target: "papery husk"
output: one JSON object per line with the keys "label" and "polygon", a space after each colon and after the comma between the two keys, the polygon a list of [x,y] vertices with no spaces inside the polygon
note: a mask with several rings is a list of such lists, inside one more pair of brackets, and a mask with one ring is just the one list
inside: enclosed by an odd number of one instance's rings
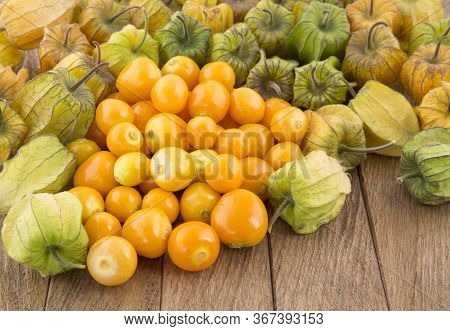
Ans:
{"label": "papery husk", "polygon": [[[145,10],[148,21],[147,27],[148,33],[153,34],[158,30],[163,29],[170,19],[172,12],[166,5],[163,1],[159,0],[132,0],[129,2],[129,6],[138,6],[144,8]],[[145,24],[145,20],[143,18],[141,13],[135,13],[132,18],[133,24],[140,28],[143,28]]]}
{"label": "papery husk", "polygon": [[21,49],[30,49],[37,48],[44,34],[43,28],[65,23],[69,23],[71,21],[74,9],[78,1],[76,0],[36,0],[32,1],[14,0],[8,0],[7,3],[0,12],[0,18],[8,35],[10,41],[17,47]]}
{"label": "papery husk", "polygon": [[[73,76],[79,80],[97,65],[101,62],[99,55],[97,50],[96,57],[94,57],[87,54],[79,52],[71,54],[60,61],[55,67],[55,69],[60,68],[66,68]],[[85,84],[90,89],[94,96],[95,102],[97,105],[104,99],[116,90],[115,84],[116,80],[113,74],[106,67],[102,67],[87,80]]]}
{"label": "papery husk", "polygon": [[441,19],[444,17],[444,13],[441,0],[392,0],[402,16],[402,26],[400,36],[399,34],[400,43],[403,49],[407,50],[412,28],[419,23],[428,22]]}
{"label": "papery husk", "polygon": [[27,81],[29,77],[28,70],[26,69],[20,69],[17,74],[9,67],[4,67],[0,65],[0,98],[7,101],[11,101],[16,93]]}
{"label": "papery husk", "polygon": [[[295,0],[294,4],[290,10],[291,10],[294,15],[294,22],[297,23],[301,18],[306,8],[313,2],[317,2],[326,3],[334,5],[338,7],[345,8],[345,6],[344,1],[338,0]],[[281,2],[282,1],[277,1],[271,0],[272,2],[277,3]]]}
{"label": "papery husk", "polygon": [[347,15],[350,23],[351,31],[356,31],[368,29],[374,24],[378,22],[384,22],[391,28],[394,35],[398,35],[400,33],[402,24],[402,17],[400,12],[391,0],[358,0],[350,4],[346,7]]}
{"label": "papery husk", "polygon": [[0,29],[0,65],[5,66],[9,66],[13,67],[20,64],[23,58],[23,52],[10,42],[8,38],[6,31]]}
{"label": "papery husk", "polygon": [[408,57],[400,48],[399,42],[392,33],[391,28],[381,25],[386,23],[380,22],[368,29],[356,31],[352,35],[346,49],[346,54],[343,62],[342,69],[347,79],[352,82],[356,81],[359,86],[363,86],[368,80],[376,80],[386,85],[391,85],[399,80],[402,67]]}
{"label": "papery husk", "polygon": [[400,163],[400,175],[399,182],[405,185],[410,194],[419,202],[428,205],[439,205],[450,201],[450,128],[433,128],[421,132],[415,136],[404,146],[402,156]]}
{"label": "papery husk", "polygon": [[450,46],[441,45],[439,44],[428,44],[420,46],[404,64],[401,71],[400,77],[402,85],[407,94],[411,96],[417,104],[421,103],[423,97],[431,90],[440,86],[442,81],[450,82]]}
{"label": "papery husk", "polygon": [[223,33],[217,33],[213,35],[209,43],[208,56],[208,62],[219,61],[223,61],[229,63],[235,71],[236,77],[235,87],[238,87],[244,84],[250,71],[258,61],[260,53],[258,43],[246,24],[242,23],[238,23]]}
{"label": "papery husk", "polygon": [[366,157],[366,153],[358,153],[344,149],[347,147],[359,149],[366,149],[366,141],[363,128],[363,123],[359,116],[348,107],[344,105],[330,105],[319,108],[317,111],[311,113],[310,123],[306,134],[302,141],[302,150],[305,155],[317,150],[321,150],[325,152],[330,156],[338,160],[345,169],[350,169],[356,167]]}
{"label": "papery husk", "polygon": [[29,129],[24,142],[27,142],[38,136],[46,134],[54,134],[64,143],[68,143],[77,139],[85,137],[94,119],[95,111],[95,103],[94,96],[88,87],[83,84],[77,86],[78,80],[64,68],[58,68],[39,75],[25,84],[16,94],[11,107],[23,118]]}
{"label": "papery husk", "polygon": [[271,0],[272,2],[276,4],[281,5],[290,10],[294,7],[295,3],[299,0]]}
{"label": "papery husk", "polygon": [[200,23],[188,15],[181,12],[177,12],[172,15],[170,22],[162,29],[156,32],[153,38],[161,44],[160,53],[160,64],[163,65],[174,56],[181,55],[189,57],[195,61],[200,67],[205,65],[209,41],[212,34],[211,30],[205,27]]}
{"label": "papery husk", "polygon": [[335,55],[341,60],[344,56],[345,50],[350,34],[350,26],[344,9],[333,5],[319,2],[314,2],[307,6],[300,20],[288,35],[286,45],[288,55],[292,58],[298,59],[301,64],[306,64],[316,60],[323,60]]}
{"label": "papery husk", "polygon": [[437,127],[450,128],[450,83],[442,82],[442,86],[436,88],[427,93],[419,106],[414,109],[419,118],[422,130]]}
{"label": "papery husk", "polygon": [[29,194],[45,192],[46,193],[56,193],[63,189],[72,178],[76,169],[76,160],[74,155],[61,144],[57,137],[50,135],[44,135],[32,140],[20,148],[15,156],[3,164],[3,169],[0,173],[0,215],[4,215],[8,212],[9,208]]}
{"label": "papery husk", "polygon": [[[102,60],[108,63],[109,70],[117,77],[122,69],[129,63],[139,57],[146,57],[151,59],[157,66],[159,63],[159,43],[156,41],[147,33],[145,28],[139,30],[133,25],[126,25],[121,31],[113,33],[107,43],[100,45]],[[95,50],[93,54],[97,54]]]}
{"label": "papery husk", "polygon": [[6,102],[0,100],[0,166],[12,155],[15,153],[20,146],[26,134],[28,129],[24,121],[17,113],[12,110]]}
{"label": "papery husk", "polygon": [[81,218],[83,206],[76,196],[69,192],[64,192],[54,195],[43,193],[29,196],[15,204],[4,220],[1,235],[6,252],[12,259],[35,269],[44,277],[56,275],[75,268],[85,269],[89,238],[82,224]]}
{"label": "papery husk", "polygon": [[192,17],[198,21],[205,26],[211,29],[213,33],[223,32],[233,25],[233,11],[230,5],[223,3],[217,5],[217,0],[203,1],[187,0],[184,4],[182,8],[182,12]]}
{"label": "papery husk", "polygon": [[79,52],[90,54],[92,50],[91,46],[85,35],[81,31],[78,24],[61,24],[48,28],[44,28],[44,36],[39,46],[40,72],[44,72],[51,69],[62,59],[72,53]]}
{"label": "papery husk", "polygon": [[275,221],[280,217],[288,223],[297,234],[309,234],[317,231],[320,226],[329,222],[338,216],[344,205],[346,197],[351,191],[351,184],[350,179],[339,162],[322,151],[313,151],[305,157],[285,165],[270,175],[269,180],[269,197],[271,206],[276,210],[272,216],[269,228],[269,233]]}
{"label": "papery husk", "polygon": [[243,22],[247,13],[261,1],[259,0],[218,0],[218,3],[225,3],[231,6],[233,10],[233,18],[235,23],[242,22]]}
{"label": "papery husk", "polygon": [[139,7],[127,7],[119,4],[111,0],[90,0],[87,7],[82,11],[79,17],[79,23],[81,30],[91,42],[96,41],[101,44],[108,41],[108,40],[114,32],[120,31],[125,25],[132,23],[132,18],[135,11],[139,10]]}
{"label": "papery husk", "polygon": [[[433,43],[437,44],[439,42],[440,38],[444,36],[446,32],[450,27],[450,18],[429,22],[420,23],[413,27],[410,38],[408,52],[411,56],[421,45]],[[447,38],[442,41],[443,46],[444,45],[450,46],[450,38]]]}
{"label": "papery husk", "polygon": [[266,100],[273,98],[280,98],[289,102],[293,97],[294,69],[298,64],[297,62],[285,60],[277,57],[267,59],[263,51],[261,51],[261,57],[258,63],[251,69],[246,82],[246,86],[256,91]]}
{"label": "papery husk", "polygon": [[275,4],[269,0],[262,0],[257,5],[249,11],[245,18],[245,22],[255,37],[261,49],[265,52],[268,57],[278,54],[283,50],[286,40],[288,34],[292,29],[294,25],[294,18],[292,12],[291,12],[282,6]]}
{"label": "papery husk", "polygon": [[419,131],[419,123],[417,117],[408,101],[403,95],[384,85],[376,81],[368,81],[358,93],[356,97],[350,101],[349,107],[355,111],[360,117],[364,123],[364,129],[368,147],[375,147],[395,141],[395,145],[389,149],[377,152],[378,154],[390,156],[400,156],[402,147]]}
{"label": "papery husk", "polygon": [[333,56],[328,59],[323,61],[314,61],[307,65],[295,69],[295,78],[293,88],[293,99],[292,104],[295,106],[313,110],[326,105],[337,104],[343,103],[347,97],[347,93],[349,89],[343,73],[336,68],[340,65],[339,60]]}

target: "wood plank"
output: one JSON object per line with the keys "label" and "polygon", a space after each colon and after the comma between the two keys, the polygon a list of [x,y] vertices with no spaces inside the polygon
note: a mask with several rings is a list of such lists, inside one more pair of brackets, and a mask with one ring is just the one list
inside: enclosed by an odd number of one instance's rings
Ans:
{"label": "wood plank", "polygon": [[450,238],[449,234],[450,204],[439,206],[425,206],[418,203],[411,197],[403,186],[397,183],[396,179],[399,175],[399,159],[379,156],[369,156],[368,160],[364,162],[361,168],[362,183],[368,204],[368,209],[372,224],[382,272],[385,283],[388,301],[392,310],[448,310],[450,306],[450,296],[449,281],[450,271],[449,258]]}
{"label": "wood plank", "polygon": [[215,265],[204,271],[196,273],[186,272],[176,267],[167,256],[164,263],[161,310],[273,310],[273,304],[269,260],[268,243],[266,238],[259,246],[246,249],[233,249],[222,246],[219,258]]}
{"label": "wood plank", "polygon": [[309,235],[298,235],[293,232],[288,224],[281,220],[275,225],[271,237],[272,257],[275,304],[277,310],[387,310],[387,305],[371,234],[357,174],[352,173],[352,192],[348,197],[340,217],[319,229],[316,233]]}
{"label": "wood plank", "polygon": [[[38,272],[17,263],[8,257],[2,245],[0,245],[0,310],[43,310],[44,308],[49,283],[49,279],[43,278],[40,276]],[[0,219],[0,229],[2,223]]]}
{"label": "wood plank", "polygon": [[99,284],[92,278],[86,270],[82,270],[72,271],[65,274],[52,278],[47,301],[46,310],[159,310],[161,297],[161,279],[162,259],[153,260],[145,259],[140,259],[136,272],[132,279],[123,285],[115,287],[106,287]]}

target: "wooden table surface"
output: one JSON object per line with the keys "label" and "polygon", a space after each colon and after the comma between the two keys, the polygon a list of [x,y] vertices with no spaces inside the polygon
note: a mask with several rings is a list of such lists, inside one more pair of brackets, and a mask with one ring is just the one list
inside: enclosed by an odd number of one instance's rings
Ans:
{"label": "wooden table surface", "polygon": [[[133,278],[122,286],[111,288],[101,286],[92,279],[87,271],[76,270],[48,279],[41,278],[37,272],[24,267],[9,259],[0,244],[0,310],[450,310],[450,278],[449,249],[450,204],[434,207],[417,204],[396,180],[399,175],[399,159],[372,155],[352,174],[352,191],[340,216],[311,235],[303,236],[297,235],[281,220],[275,225],[272,233],[257,247],[239,250],[222,247],[218,261],[211,269],[197,273],[187,273],[175,267],[167,256],[156,260],[140,259],[138,268]],[[447,18],[450,12],[450,1],[444,0]]]}
{"label": "wooden table surface", "polygon": [[399,174],[399,159],[370,155],[357,170],[352,173],[352,191],[340,216],[312,235],[302,236],[294,234],[284,222],[279,220],[270,236],[256,248],[238,250],[223,247],[217,263],[210,269],[197,273],[187,273],[174,266],[168,257],[155,260],[141,259],[136,273],[132,279],[124,285],[113,288],[104,287],[95,282],[85,270],[74,271],[48,279],[41,278],[38,273],[13,262],[0,247],[0,310],[274,310],[446,310],[450,309],[449,274],[449,240],[450,204],[436,207],[423,206],[416,203],[396,180]]}

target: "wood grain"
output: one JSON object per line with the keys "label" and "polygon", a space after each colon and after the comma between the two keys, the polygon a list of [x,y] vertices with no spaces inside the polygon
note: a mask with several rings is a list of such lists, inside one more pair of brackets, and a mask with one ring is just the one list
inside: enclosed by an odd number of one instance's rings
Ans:
{"label": "wood grain", "polygon": [[339,217],[327,225],[323,226],[314,234],[305,236],[295,234],[287,224],[281,220],[275,225],[271,237],[275,302],[277,310],[387,310],[387,305],[363,200],[357,174],[355,172],[352,176],[352,193],[348,196],[345,207]]}
{"label": "wood grain", "polygon": [[392,310],[448,310],[450,306],[449,275],[450,269],[449,258],[450,238],[449,234],[450,204],[438,206],[424,206],[413,200],[404,187],[396,182],[399,172],[399,159],[379,156],[370,156],[362,165],[361,170],[362,180],[380,262],[382,272],[385,282],[388,301]]}
{"label": "wood grain", "polygon": [[166,310],[273,310],[273,304],[267,238],[258,246],[246,249],[233,249],[222,246],[219,258],[214,266],[204,271],[197,273],[188,273],[178,268],[166,257],[163,270],[162,302],[161,309]]}
{"label": "wood grain", "polygon": [[[49,283],[49,279],[44,279],[35,271],[24,266],[20,265],[8,257],[2,245],[0,245],[0,310],[43,310],[44,308]],[[0,228],[2,224],[0,219]]]}
{"label": "wood grain", "polygon": [[97,283],[89,274],[86,270],[79,270],[70,272],[63,275],[52,278],[49,290],[46,309],[49,310],[159,310],[161,297],[161,275],[162,259],[153,260],[145,259],[140,259],[138,267],[135,274],[131,280],[120,286],[114,287],[105,287]]}

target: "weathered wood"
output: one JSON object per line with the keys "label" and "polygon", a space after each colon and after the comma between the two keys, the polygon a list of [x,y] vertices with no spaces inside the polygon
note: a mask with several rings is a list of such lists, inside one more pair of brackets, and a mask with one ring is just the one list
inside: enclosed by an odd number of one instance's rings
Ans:
{"label": "weathered wood", "polygon": [[425,206],[418,203],[411,197],[403,186],[397,183],[396,179],[399,175],[399,159],[379,156],[371,156],[362,164],[361,171],[362,182],[368,209],[374,232],[375,241],[378,252],[381,269],[385,283],[388,301],[391,309],[396,310],[435,310],[450,309],[449,270],[450,272],[449,256],[450,238],[449,234],[450,204],[438,206]]}
{"label": "weathered wood", "polygon": [[[42,310],[44,309],[47,292],[49,284],[49,279],[42,278],[37,272],[29,268],[20,265],[8,257],[2,245],[0,245],[0,310]],[[0,228],[2,223],[0,219]]]}
{"label": "weathered wood", "polygon": [[48,295],[46,309],[49,310],[159,310],[161,297],[161,275],[162,259],[153,260],[145,259],[140,259],[138,267],[135,274],[131,280],[121,286],[113,287],[105,287],[97,283],[89,274],[86,270],[82,270],[72,271],[63,275],[52,278]]}
{"label": "weathered wood", "polygon": [[273,304],[267,239],[257,246],[247,249],[233,249],[222,246],[219,258],[215,265],[204,271],[197,273],[188,273],[178,268],[166,257],[163,270],[162,302],[161,310],[273,310]]}
{"label": "weathered wood", "polygon": [[287,224],[280,219],[275,225],[271,237],[273,276],[276,310],[387,310],[387,305],[368,221],[357,174],[353,172],[352,187],[352,193],[348,196],[345,207],[339,217],[327,225],[323,226],[314,234],[303,236],[295,234]]}

